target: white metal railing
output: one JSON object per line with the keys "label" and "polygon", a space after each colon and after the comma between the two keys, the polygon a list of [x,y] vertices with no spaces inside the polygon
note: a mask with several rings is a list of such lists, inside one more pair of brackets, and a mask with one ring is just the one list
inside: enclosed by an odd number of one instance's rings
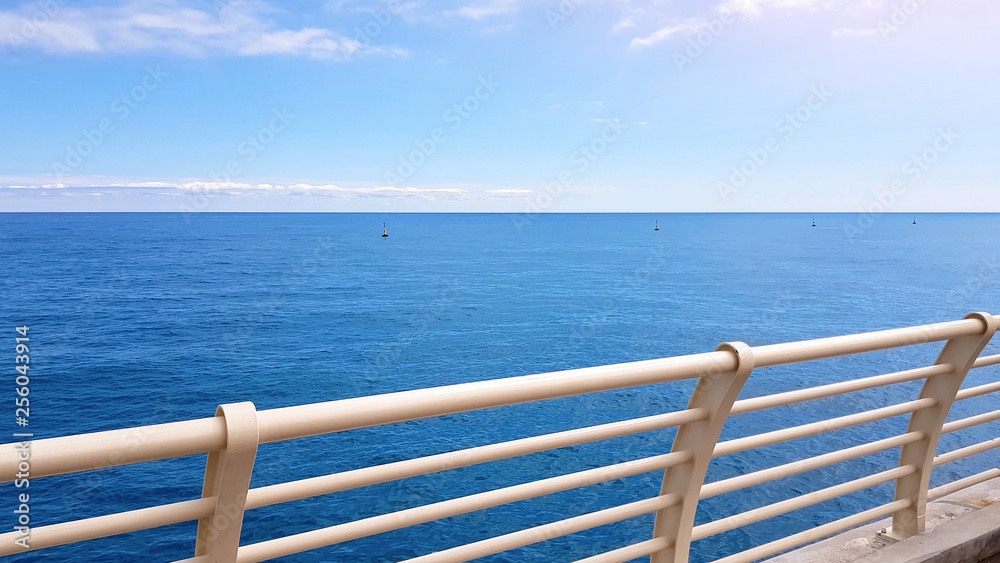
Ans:
{"label": "white metal railing", "polygon": [[[198,520],[197,550],[187,562],[258,562],[531,498],[654,471],[664,471],[662,490],[651,498],[423,555],[409,561],[444,563],[466,561],[647,514],[657,515],[649,540],[587,558],[586,562],[619,562],[649,555],[653,563],[686,562],[692,542],[884,483],[895,482],[895,497],[881,506],[718,560],[726,563],[747,562],[788,550],[837,532],[891,514],[893,534],[903,539],[923,532],[926,502],[1000,476],[1000,469],[993,469],[929,490],[932,468],[1000,448],[1000,437],[950,452],[937,453],[939,436],[1000,420],[1000,410],[947,422],[952,403],[1000,391],[1000,381],[961,389],[969,370],[1000,365],[1000,355],[979,357],[1000,324],[1000,317],[978,312],[960,321],[792,343],[754,347],[730,342],[710,353],[510,378],[260,411],[248,402],[221,406],[213,418],[33,441],[30,446],[31,479],[199,454],[208,454],[202,498],[31,529],[31,550]],[[258,445],[405,421],[603,391],[692,379],[698,383],[685,410],[526,438],[256,488],[249,487]],[[248,510],[488,462],[666,428],[678,428],[671,452],[474,494],[247,545],[239,545],[244,513]],[[935,342],[946,342],[936,362],[929,366],[738,401],[738,396],[753,370]],[[900,464],[885,471],[703,524],[694,526],[699,499],[709,498],[900,447]],[[718,438],[729,418],[756,411],[923,379],[921,395],[903,403],[722,442]],[[704,482],[711,459],[902,415],[910,416],[906,433],[711,483]],[[15,443],[0,446],[0,483],[13,481],[20,461]],[[14,532],[0,535],[0,556],[23,552]]]}

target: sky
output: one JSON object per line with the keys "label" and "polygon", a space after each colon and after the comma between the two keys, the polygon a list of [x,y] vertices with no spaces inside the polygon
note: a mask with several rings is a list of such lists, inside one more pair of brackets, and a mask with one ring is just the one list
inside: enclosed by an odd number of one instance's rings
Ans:
{"label": "sky", "polygon": [[285,1],[235,0],[45,0],[0,4],[0,99],[4,133],[0,138],[0,211],[165,211],[664,212],[831,211],[854,212],[1000,211],[1000,33],[1000,4],[994,0],[496,0]]}

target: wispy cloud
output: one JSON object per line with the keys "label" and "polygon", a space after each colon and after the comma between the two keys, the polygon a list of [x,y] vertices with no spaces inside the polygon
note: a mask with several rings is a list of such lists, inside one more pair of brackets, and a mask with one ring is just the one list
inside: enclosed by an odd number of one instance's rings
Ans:
{"label": "wispy cloud", "polygon": [[31,33],[22,32],[39,9],[33,2],[14,9],[0,10],[0,36],[7,37],[21,49],[29,48],[57,54],[92,53],[133,54],[162,51],[188,56],[207,56],[215,54],[251,56],[272,55],[298,56],[343,61],[366,55],[406,56],[408,51],[395,47],[379,47],[359,42],[324,28],[286,29],[266,17],[275,10],[267,4],[256,2],[233,2],[220,5],[220,11],[207,11],[187,6],[176,0],[134,0],[119,5],[79,7],[68,5],[57,7],[44,24],[31,27]]}
{"label": "wispy cloud", "polygon": [[109,184],[110,187],[131,188],[171,188],[183,191],[209,193],[248,194],[285,194],[304,193],[320,195],[387,197],[463,196],[469,192],[463,188],[429,188],[384,186],[364,187],[346,187],[335,184],[322,184],[300,183],[282,184],[208,181],[190,181],[188,182],[148,182]]}
{"label": "wispy cloud", "polygon": [[60,182],[52,182],[43,178],[9,178],[0,178],[0,190],[41,190],[56,193],[90,194],[94,190],[102,190],[106,193],[125,192],[140,194],[147,193],[183,195],[193,193],[208,195],[220,194],[235,195],[269,196],[310,195],[339,197],[347,199],[358,198],[435,199],[444,198],[465,199],[471,197],[495,198],[531,194],[531,190],[503,189],[481,191],[451,186],[433,187],[345,186],[329,183],[287,182],[277,183],[194,180],[164,181],[127,181],[98,178],[77,177]]}
{"label": "wispy cloud", "polygon": [[632,16],[627,16],[611,27],[611,32],[616,34],[628,28],[636,27],[637,25]]}
{"label": "wispy cloud", "polygon": [[[640,14],[639,22],[661,22],[659,28],[645,36],[637,36],[630,41],[629,48],[635,50],[653,46],[677,36],[691,36],[709,28],[713,23],[718,26],[720,19],[740,17],[751,19],[762,17],[772,11],[817,11],[821,10],[856,13],[869,12],[881,6],[879,0],[723,0],[703,16],[678,19],[672,16],[673,11],[663,9],[661,3],[654,0],[648,3],[627,2],[627,12],[632,12],[611,29],[613,33],[639,26],[633,14]],[[835,37],[850,35],[868,35],[876,30],[842,28],[834,32]]]}
{"label": "wispy cloud", "polygon": [[[52,183],[48,184],[33,184],[29,185],[17,184],[13,184],[6,187],[12,189],[62,189],[70,187],[69,185],[61,183]],[[0,188],[4,188],[1,185]]]}
{"label": "wispy cloud", "polygon": [[388,0],[377,2],[373,2],[369,0],[329,0],[324,7],[324,12],[340,15],[345,14],[369,14],[384,22],[387,14],[392,18],[398,17],[405,21],[410,22],[432,21],[434,19],[424,12],[426,7],[424,1],[410,1]]}
{"label": "wispy cloud", "polygon": [[723,0],[716,8],[716,12],[739,14],[746,16],[760,16],[769,11],[784,10],[815,10],[834,11],[840,13],[864,13],[883,8],[883,0]]}
{"label": "wispy cloud", "polygon": [[449,10],[445,11],[445,16],[451,16],[479,20],[493,16],[508,14],[517,12],[520,8],[520,0],[494,0],[490,2],[473,6],[465,6],[461,7],[456,10]]}
{"label": "wispy cloud", "polygon": [[768,9],[794,9],[813,8],[820,4],[830,4],[831,2],[820,2],[820,0],[726,0],[718,6],[717,11],[724,13],[733,13],[751,16],[758,16]]}
{"label": "wispy cloud", "polygon": [[535,191],[527,189],[494,189],[492,190],[486,190],[482,193],[488,197],[493,198],[521,198],[533,195]]}
{"label": "wispy cloud", "polygon": [[629,49],[639,49],[649,47],[660,43],[678,34],[688,35],[696,33],[706,27],[708,21],[698,18],[691,18],[678,23],[672,24],[661,28],[646,37],[639,37],[633,38],[629,44]]}

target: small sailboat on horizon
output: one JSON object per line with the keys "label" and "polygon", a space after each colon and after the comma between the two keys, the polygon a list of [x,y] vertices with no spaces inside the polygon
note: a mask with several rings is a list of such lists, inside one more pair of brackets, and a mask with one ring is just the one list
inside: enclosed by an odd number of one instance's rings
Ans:
{"label": "small sailboat on horizon", "polygon": [[813,218],[812,223],[812,227],[816,227],[817,226],[815,220],[815,218]]}

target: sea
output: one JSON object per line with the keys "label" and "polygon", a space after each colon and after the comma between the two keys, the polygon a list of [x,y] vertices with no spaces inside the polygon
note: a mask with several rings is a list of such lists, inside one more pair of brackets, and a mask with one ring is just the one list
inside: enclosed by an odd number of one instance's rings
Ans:
{"label": "sea", "polygon": [[[723,341],[761,345],[955,320],[977,311],[1000,313],[1000,215],[990,214],[514,214],[175,214],[1,213],[0,218],[0,303],[7,413],[0,432],[30,432],[38,439],[208,417],[222,404],[250,401],[260,410],[428,387],[712,351]],[[256,487],[501,441],[684,409],[694,382],[678,382],[487,410],[260,446],[251,484]],[[244,545],[515,484],[669,452],[674,430],[664,430],[572,447],[248,511],[241,540]],[[662,482],[661,470],[292,555],[279,562],[397,562],[466,543],[655,496]],[[200,497],[206,455],[30,480],[30,524],[34,527]],[[929,365],[941,350],[937,344],[755,371],[740,397],[757,396]],[[692,562],[711,561],[893,500],[889,483],[693,543]],[[172,561],[194,556],[196,524],[187,523],[11,556],[8,561]],[[899,450],[892,450],[705,500],[698,507],[699,524],[895,467]],[[917,399],[919,381],[732,417],[722,435],[730,439]],[[714,481],[906,432],[904,416],[716,459],[707,480]],[[647,515],[484,558],[492,562],[569,562],[651,538],[654,517]],[[15,414],[15,339],[20,326],[30,327],[30,417],[18,427]],[[1000,465],[996,450],[935,470],[932,486]],[[941,452],[1000,436],[1000,421],[943,437]],[[10,482],[0,486],[0,529],[13,531],[19,490]],[[956,403],[952,419],[997,409],[996,396]],[[1000,367],[972,371],[967,386],[1000,379]]]}

